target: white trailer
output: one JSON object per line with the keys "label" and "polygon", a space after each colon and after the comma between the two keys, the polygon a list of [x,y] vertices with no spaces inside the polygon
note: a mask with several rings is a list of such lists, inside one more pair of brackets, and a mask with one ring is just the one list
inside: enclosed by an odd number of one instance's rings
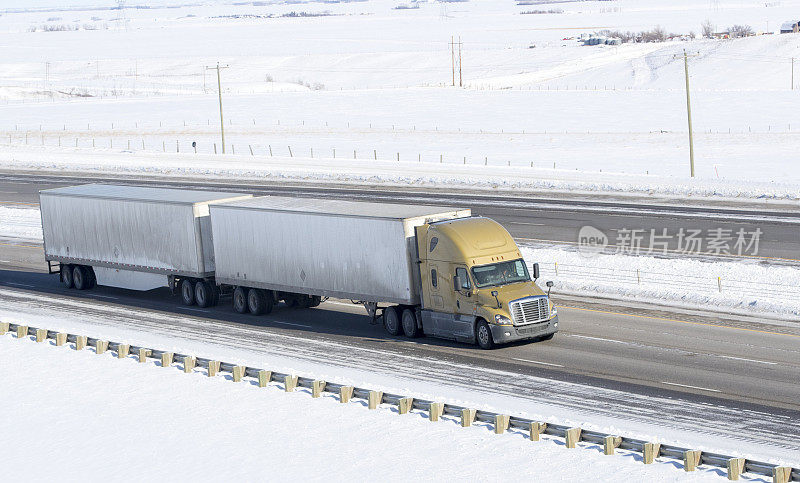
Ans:
{"label": "white trailer", "polygon": [[[239,311],[268,312],[275,300],[285,300],[291,305],[316,306],[323,296],[350,299],[375,305],[379,302],[412,305],[420,304],[420,282],[415,227],[432,222],[470,216],[470,210],[455,210],[445,207],[407,205],[266,196],[210,205],[216,263],[216,282],[240,290],[234,293],[234,307]],[[247,307],[248,297],[255,306]]]}
{"label": "white trailer", "polygon": [[[194,300],[197,282],[213,277],[215,266],[208,203],[252,197],[235,193],[185,190],[94,184],[88,184],[40,191],[40,199],[45,257],[52,273],[55,261],[64,284],[71,288],[86,289],[96,284],[143,290],[168,285],[172,288],[184,281]],[[215,296],[214,283],[206,283],[207,295]]]}

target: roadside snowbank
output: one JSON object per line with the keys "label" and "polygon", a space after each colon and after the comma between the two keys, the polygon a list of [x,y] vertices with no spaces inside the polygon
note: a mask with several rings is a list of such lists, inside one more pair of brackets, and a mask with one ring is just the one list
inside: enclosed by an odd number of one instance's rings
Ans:
{"label": "roadside snowbank", "polygon": [[42,242],[42,231],[40,213],[38,209],[12,206],[0,206],[0,237],[9,238],[26,241]]}
{"label": "roadside snowbank", "polygon": [[16,409],[0,417],[3,429],[0,440],[8,460],[20,463],[5,467],[5,477],[14,480],[100,480],[84,470],[109,464],[118,471],[148,480],[174,477],[202,481],[269,479],[298,479],[320,481],[361,479],[367,474],[382,481],[435,480],[444,481],[472,480],[479,474],[484,481],[535,479],[584,480],[588,474],[594,481],[642,480],[655,481],[719,481],[717,471],[701,467],[697,474],[687,475],[668,461],[644,466],[637,455],[624,451],[610,458],[595,449],[568,450],[550,437],[534,444],[518,432],[497,437],[483,423],[463,430],[453,421],[430,423],[420,411],[401,417],[387,405],[369,412],[362,401],[341,405],[333,395],[313,400],[305,389],[286,395],[276,383],[263,389],[249,381],[234,385],[229,376],[210,379],[199,369],[189,376],[174,368],[166,370],[153,363],[138,364],[133,356],[119,362],[111,352],[97,357],[91,349],[77,353],[52,342],[37,344],[7,336],[0,337],[1,406]]}

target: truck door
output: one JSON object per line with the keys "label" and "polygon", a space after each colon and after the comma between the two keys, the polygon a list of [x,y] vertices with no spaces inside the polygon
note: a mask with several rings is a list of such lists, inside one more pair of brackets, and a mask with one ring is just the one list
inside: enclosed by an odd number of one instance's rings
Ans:
{"label": "truck door", "polygon": [[458,277],[460,284],[458,287],[453,286],[455,300],[455,304],[451,327],[453,336],[457,338],[471,338],[473,330],[475,309],[475,302],[472,296],[472,285],[467,267],[463,265],[454,265],[454,278]]}

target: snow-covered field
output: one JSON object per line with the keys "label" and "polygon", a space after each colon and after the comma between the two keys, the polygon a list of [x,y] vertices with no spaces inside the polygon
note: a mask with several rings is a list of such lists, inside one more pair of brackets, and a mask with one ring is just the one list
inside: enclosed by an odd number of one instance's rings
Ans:
{"label": "snow-covered field", "polygon": [[[15,145],[14,149],[0,148],[0,167],[62,170],[66,158],[85,158],[79,170],[135,170],[143,157],[115,157],[121,151],[146,151],[151,169],[198,176],[249,176],[265,179],[305,179],[469,186],[490,189],[540,189],[630,192],[673,195],[800,199],[800,170],[795,160],[799,134],[794,105],[800,92],[800,72],[792,90],[792,57],[800,57],[800,36],[773,34],[733,40],[700,40],[614,46],[581,47],[573,37],[606,29],[640,31],[660,25],[670,32],[688,35],[708,19],[721,31],[733,24],[751,25],[756,33],[773,33],[800,8],[800,0],[771,1],[633,0],[560,3],[563,14],[521,15],[534,7],[487,0],[454,3],[418,2],[419,9],[394,10],[400,2],[387,0],[341,3],[256,2],[248,5],[219,2],[187,5],[171,0],[143,9],[9,11],[0,18],[0,46],[7,52],[0,78],[0,142]],[[674,57],[685,49],[698,55],[690,60],[697,178],[689,180],[683,61]],[[192,141],[202,155],[220,151],[215,72],[204,69],[218,61],[229,67],[222,71],[226,124],[227,158],[194,156]],[[450,37],[461,35],[463,88],[452,88]],[[29,31],[42,25],[80,27],[78,31]],[[332,16],[279,17],[292,12]],[[179,149],[188,156],[162,156]]]}
{"label": "snow-covered field", "polygon": [[[111,461],[117,469],[145,478],[162,478],[177,475],[203,481],[262,478],[296,478],[339,481],[371,475],[387,482],[427,479],[459,481],[481,475],[487,482],[526,478],[571,481],[586,479],[588,467],[593,481],[645,480],[650,481],[719,480],[721,470],[701,467],[696,474],[687,474],[672,461],[662,460],[648,467],[641,463],[641,457],[623,450],[613,457],[604,456],[597,445],[582,443],[579,450],[567,450],[560,441],[546,436],[537,444],[515,430],[499,437],[482,423],[466,430],[449,417],[437,423],[427,422],[426,414],[416,411],[402,418],[388,404],[369,412],[362,401],[341,405],[334,395],[313,400],[304,388],[288,395],[278,382],[262,389],[249,380],[234,385],[226,375],[210,379],[202,368],[187,376],[177,367],[166,370],[157,363],[138,364],[134,356],[119,361],[112,352],[97,356],[91,348],[80,352],[48,342],[37,344],[30,338],[21,342],[10,334],[0,337],[0,368],[5,386],[15,390],[0,391],[0,404],[15,410],[2,413],[0,441],[9,460],[32,463],[45,454],[48,463],[11,465],[3,474],[14,480],[97,479],[81,470]],[[749,450],[738,448],[739,455]]]}
{"label": "snow-covered field", "polygon": [[0,237],[23,241],[42,242],[42,232],[41,221],[39,210],[34,208],[10,205],[0,206]]}

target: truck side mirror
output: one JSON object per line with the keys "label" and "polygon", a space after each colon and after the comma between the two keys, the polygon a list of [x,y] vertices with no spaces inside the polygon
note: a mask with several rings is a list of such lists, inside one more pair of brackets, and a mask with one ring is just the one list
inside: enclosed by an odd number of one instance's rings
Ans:
{"label": "truck side mirror", "polygon": [[457,275],[453,277],[454,291],[458,292],[459,291],[461,290],[462,286],[462,281],[460,276]]}
{"label": "truck side mirror", "polygon": [[534,281],[538,280],[538,279],[540,276],[540,271],[539,264],[538,262],[533,264],[533,275]]}
{"label": "truck side mirror", "polygon": [[550,293],[551,289],[552,288],[554,284],[553,281],[548,281],[547,280],[546,285],[548,289],[548,290],[547,294],[549,298],[550,297]]}

